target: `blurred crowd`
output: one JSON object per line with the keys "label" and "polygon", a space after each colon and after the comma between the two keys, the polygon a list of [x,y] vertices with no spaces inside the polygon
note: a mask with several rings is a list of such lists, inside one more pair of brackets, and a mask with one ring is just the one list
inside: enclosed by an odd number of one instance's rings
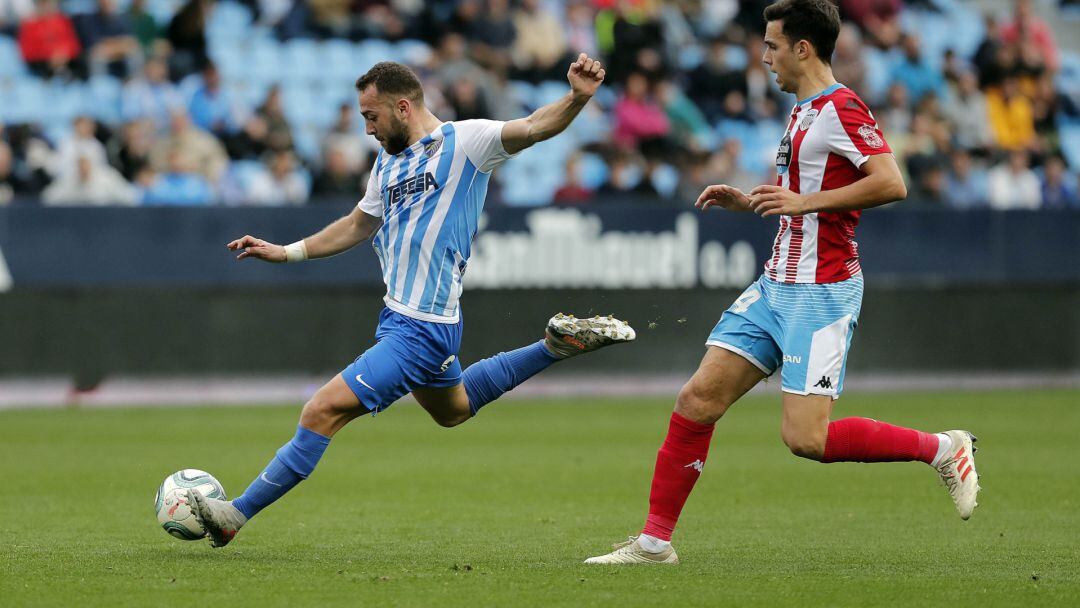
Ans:
{"label": "blurred crowd", "polygon": [[[636,198],[683,204],[713,182],[748,188],[775,180],[771,158],[794,97],[781,93],[761,60],[764,0],[451,0],[424,2],[417,0],[188,0],[180,5],[164,0],[1,0],[0,38],[17,44],[19,67],[0,67],[0,80],[25,77],[54,82],[118,82],[118,108],[104,120],[85,112],[64,125],[8,120],[0,106],[0,204],[199,205],[295,205],[358,199],[377,147],[365,134],[348,81],[330,103],[332,118],[317,125],[302,124],[281,85],[272,82],[253,97],[242,93],[215,58],[216,38],[207,34],[218,10],[245,17],[226,26],[225,41],[263,34],[282,46],[309,39],[322,49],[330,41],[352,44],[376,41],[411,49],[410,61],[424,82],[428,106],[442,119],[518,118],[565,89],[565,70],[578,51],[604,58],[608,83],[561,144],[545,143],[550,153],[512,160],[505,171],[515,177],[537,175],[517,191],[504,179],[492,186],[493,205],[571,205]],[[963,208],[1080,208],[1080,155],[1068,134],[1080,134],[1080,88],[1068,80],[1075,55],[1060,52],[1050,25],[1036,14],[1032,1],[1018,0],[1007,14],[983,14],[956,0],[838,0],[845,21],[832,63],[838,80],[860,93],[875,113],[908,179],[911,205]],[[355,78],[370,65],[331,66]],[[1076,15],[1068,0],[1056,12]],[[938,32],[912,23],[939,24]]]}

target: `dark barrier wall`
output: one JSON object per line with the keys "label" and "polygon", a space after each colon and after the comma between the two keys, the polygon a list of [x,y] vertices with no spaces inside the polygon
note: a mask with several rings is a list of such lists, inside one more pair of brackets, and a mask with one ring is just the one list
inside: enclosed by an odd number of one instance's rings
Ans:
{"label": "dark barrier wall", "polygon": [[[381,300],[377,263],[368,246],[329,260],[286,266],[234,261],[223,243],[246,232],[284,243],[309,234],[348,209],[337,207],[298,209],[0,209],[0,323],[0,375],[73,374],[89,381],[106,374],[165,374],[299,371],[322,373],[335,372],[370,345]],[[545,320],[553,313],[618,313],[639,327],[639,342],[566,365],[564,371],[663,371],[690,374],[700,358],[708,331],[743,286],[758,275],[776,224],[747,214],[707,213],[635,206],[622,208],[498,210],[489,213],[466,277],[464,358],[466,362],[540,338]],[[858,233],[868,287],[851,360],[852,370],[1080,369],[1080,265],[1075,252],[1080,233],[1079,213],[965,213],[879,210],[868,213]]]}
{"label": "dark barrier wall", "polygon": [[[365,290],[159,290],[141,289],[16,291],[0,297],[0,374],[71,374],[90,379],[109,373],[154,374],[278,372],[336,372],[373,342],[374,325],[382,305],[380,292]],[[1080,370],[1080,288],[1031,286],[1020,288],[982,287],[934,289],[916,288],[868,289],[850,360],[851,370]],[[540,338],[546,318],[555,312],[621,314],[639,329],[639,341],[556,367],[560,371],[674,372],[690,375],[703,353],[707,333],[738,290],[477,290],[464,296],[465,331],[461,355],[466,363]]]}
{"label": "dark barrier wall", "polygon": [[[0,290],[43,287],[122,286],[377,286],[381,280],[373,250],[365,245],[334,259],[286,267],[233,262],[223,244],[246,233],[285,243],[310,235],[349,209],[345,206],[280,209],[186,208],[98,209],[0,208]],[[656,206],[594,206],[585,210],[548,208],[535,210],[495,209],[486,214],[465,279],[466,289],[575,287],[640,288],[743,287],[756,277],[770,251],[777,220],[717,211],[706,213]],[[868,284],[1080,283],[1080,212],[957,212],[884,209],[867,212],[857,234]]]}

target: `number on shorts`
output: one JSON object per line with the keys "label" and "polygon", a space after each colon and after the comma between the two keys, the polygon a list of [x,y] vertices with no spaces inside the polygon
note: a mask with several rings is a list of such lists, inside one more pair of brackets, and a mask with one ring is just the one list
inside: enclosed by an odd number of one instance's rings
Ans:
{"label": "number on shorts", "polygon": [[738,313],[743,313],[755,302],[760,299],[761,295],[757,289],[752,289],[743,293],[734,303],[731,308],[732,311]]}

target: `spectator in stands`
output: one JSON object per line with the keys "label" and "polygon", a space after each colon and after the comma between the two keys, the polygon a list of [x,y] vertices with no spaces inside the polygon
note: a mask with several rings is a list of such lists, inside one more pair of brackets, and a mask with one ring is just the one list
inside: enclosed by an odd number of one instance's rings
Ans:
{"label": "spectator in stands", "polygon": [[285,115],[280,85],[276,85],[270,88],[262,104],[256,113],[266,126],[265,144],[269,149],[275,151],[292,150],[294,146],[291,127]]}
{"label": "spectator in stands", "polygon": [[1063,158],[1058,155],[1053,155],[1048,158],[1043,166],[1042,189],[1042,204],[1044,208],[1051,209],[1080,208],[1080,202],[1075,185],[1067,172],[1067,168]]}
{"label": "spectator in stands", "polygon": [[566,72],[566,67],[571,61],[570,52],[566,42],[566,37],[563,27],[553,13],[542,9],[540,0],[523,0],[513,15],[513,22],[516,35],[512,49],[512,54],[515,76],[521,79],[537,82],[544,80],[561,80]]}
{"label": "spectator in stands", "polygon": [[645,140],[665,138],[670,131],[670,123],[667,116],[650,94],[650,83],[642,72],[633,72],[627,78],[623,95],[615,105],[612,139],[618,145],[625,148],[639,148]]}
{"label": "spectator in stands", "polygon": [[931,93],[941,95],[944,91],[944,80],[940,72],[932,68],[924,62],[921,54],[920,41],[915,35],[909,34],[903,36],[902,41],[903,59],[894,66],[890,76],[892,81],[903,84],[912,99],[917,101],[926,95]]}
{"label": "spectator in stands", "polygon": [[908,92],[905,86],[899,82],[893,82],[887,90],[884,106],[880,111],[875,111],[874,115],[879,117],[881,121],[887,124],[889,128],[888,134],[890,143],[897,136],[905,133],[910,130],[913,116]]}
{"label": "spectator in stands", "polygon": [[43,78],[58,76],[66,77],[85,76],[85,65],[79,61],[82,48],[71,20],[57,8],[56,0],[37,0],[35,14],[23,20],[19,30],[19,44],[23,58],[26,62],[31,72]]}
{"label": "spectator in stands", "polygon": [[712,141],[711,135],[712,129],[701,110],[682,91],[672,80],[664,80],[657,85],[658,99],[662,106],[669,122],[672,126],[671,135],[673,139],[680,147],[690,150],[700,151],[711,147]]}
{"label": "spectator in stands", "polygon": [[75,118],[72,131],[59,141],[52,165],[51,173],[58,177],[73,173],[77,170],[79,160],[85,160],[89,162],[95,167],[103,167],[108,165],[108,157],[104,145],[96,138],[97,124],[90,116],[80,116]]}
{"label": "spectator in stands", "polygon": [[200,74],[189,76],[185,83],[189,89],[187,106],[193,123],[198,127],[211,133],[221,139],[227,139],[238,132],[243,121],[240,108],[226,89],[222,86],[220,74],[214,64],[208,62]]}
{"label": "spectator in stands", "polygon": [[900,37],[899,14],[903,6],[902,0],[840,0],[839,4],[844,18],[852,21],[860,27],[866,35],[870,43],[884,49],[891,48],[896,45]]}
{"label": "spectator in stands", "polygon": [[1037,175],[1029,167],[1029,154],[1020,148],[1009,153],[1006,160],[990,170],[988,178],[989,188],[989,203],[992,208],[1001,210],[1008,209],[1038,209],[1042,202],[1042,186]]}
{"label": "spectator in stands", "polygon": [[721,116],[724,100],[728,93],[734,90],[744,91],[748,88],[745,73],[729,67],[727,61],[727,45],[721,38],[710,42],[706,56],[702,63],[689,74],[687,92],[691,99],[695,101],[710,121],[715,121]]}
{"label": "spectator in stands", "polygon": [[471,81],[477,86],[485,103],[490,106],[494,95],[494,85],[492,76],[468,57],[468,46],[466,40],[462,35],[455,33],[448,33],[440,40],[435,59],[435,72],[441,82],[446,85],[463,80]]}
{"label": "spectator in stands", "polygon": [[1020,93],[1018,80],[1012,76],[1007,76],[1001,83],[1001,87],[992,89],[986,95],[990,129],[996,146],[1008,150],[1030,149],[1035,147],[1037,143],[1034,122],[1033,110],[1030,100]]}
{"label": "spectator in stands", "polygon": [[462,79],[449,83],[447,94],[447,100],[451,107],[456,120],[462,120],[486,118],[491,117],[491,111],[476,84],[472,80]]}
{"label": "spectator in stands", "polygon": [[656,196],[657,192],[646,175],[643,160],[639,154],[626,151],[622,151],[614,154],[608,163],[609,169],[608,179],[596,193],[614,202],[622,199],[618,197],[630,194]]}
{"label": "spectator in stands", "polygon": [[211,0],[187,0],[186,4],[175,14],[167,29],[167,38],[173,49],[170,65],[172,78],[176,81],[201,70],[208,61],[206,36],[205,31],[209,13],[212,8]]}
{"label": "spectator in stands", "polygon": [[570,0],[567,4],[564,24],[566,32],[567,47],[571,53],[578,52],[584,52],[591,57],[595,57],[599,54],[596,33],[595,15],[587,0]]}
{"label": "spectator in stands", "polygon": [[271,157],[268,163],[268,171],[257,173],[251,180],[247,194],[249,203],[267,206],[300,205],[307,201],[308,191],[305,181],[300,172],[295,169],[295,162],[293,154],[286,150],[278,150]]}
{"label": "spectator in stands", "polygon": [[131,80],[124,86],[121,96],[121,117],[126,122],[147,119],[159,133],[164,132],[169,128],[170,120],[173,113],[184,108],[183,99],[176,87],[168,78],[168,67],[164,59],[157,57],[152,57],[145,63],[143,76]]}
{"label": "spectator in stands", "polygon": [[23,189],[23,185],[14,172],[14,159],[12,151],[9,145],[0,139],[0,206],[10,204],[16,193]]}
{"label": "spectator in stands", "polygon": [[12,36],[16,36],[20,23],[24,20],[34,14],[34,4],[33,0],[2,0],[0,3],[0,34]]}
{"label": "spectator in stands", "polygon": [[373,138],[361,132],[354,123],[354,107],[352,103],[342,103],[339,107],[337,118],[334,124],[323,139],[321,146],[325,157],[332,150],[337,150],[344,156],[343,160],[350,172],[361,173],[369,168],[373,160],[372,156],[377,150]]}
{"label": "spectator in stands", "polygon": [[505,73],[511,66],[511,50],[517,35],[508,0],[486,0],[484,10],[476,21],[477,29],[470,39],[473,58],[482,66],[494,72]]}
{"label": "spectator in stands", "polygon": [[186,112],[180,110],[172,114],[169,136],[159,140],[152,148],[150,157],[151,165],[157,172],[168,172],[174,164],[169,160],[174,153],[180,156],[179,161],[183,167],[189,168],[202,176],[212,185],[216,185],[223,175],[228,165],[228,158],[221,143],[210,134],[192,125]]}
{"label": "spectator in stands", "polygon": [[87,157],[79,157],[76,161],[76,170],[62,174],[49,186],[44,191],[42,197],[45,205],[134,205],[137,201],[137,192],[120,174],[107,165],[101,165]]}
{"label": "spectator in stands", "polygon": [[362,182],[360,172],[355,164],[351,164],[348,154],[342,149],[331,145],[324,154],[324,166],[314,179],[312,186],[312,194],[317,200],[322,199],[332,202],[346,199],[357,200],[363,195],[365,184]]}
{"label": "spectator in stands", "polygon": [[923,161],[914,185],[904,202],[905,206],[917,205],[921,206],[942,207],[947,203],[947,190],[948,178],[944,165],[944,161],[940,156]]}
{"label": "spectator in stands", "polygon": [[837,81],[855,91],[866,91],[864,85],[866,66],[864,62],[865,50],[858,28],[848,23],[843,25],[837,38],[832,60],[833,74]]}
{"label": "spectator in stands", "polygon": [[138,40],[134,37],[132,27],[127,15],[116,13],[114,0],[97,0],[98,11],[91,13],[80,15],[75,18],[75,25],[83,47],[89,58],[91,70],[95,72],[107,71],[112,75],[122,78],[128,76],[130,66],[138,63],[141,59],[141,50]]}
{"label": "spectator in stands", "polygon": [[1038,54],[1051,72],[1056,72],[1060,64],[1058,49],[1052,30],[1047,23],[1035,15],[1031,0],[1016,0],[1014,17],[1012,21],[1003,25],[1000,34],[1002,41],[1007,44],[1030,45],[1037,50]]}
{"label": "spectator in stands", "polygon": [[567,206],[579,205],[587,203],[592,199],[594,193],[583,185],[581,175],[581,154],[575,153],[567,158],[565,166],[565,175],[566,181],[555,191],[552,201],[554,205]]}
{"label": "spectator in stands", "polygon": [[989,120],[986,98],[979,89],[977,76],[969,70],[958,74],[955,85],[950,94],[945,97],[943,103],[945,114],[950,123],[954,139],[961,148],[984,150],[988,148],[992,142],[991,130],[987,128]]}
{"label": "spectator in stands", "polygon": [[607,57],[605,64],[607,79],[614,83],[622,83],[633,71],[641,69],[639,58],[641,52],[647,50],[655,51],[662,47],[663,41],[660,24],[657,19],[658,7],[657,3],[647,2],[635,3],[619,2],[612,8],[601,10],[597,16],[598,39],[602,41],[611,40],[610,44],[601,43],[601,50]]}
{"label": "spectator in stands", "polygon": [[138,182],[143,186],[142,205],[202,206],[212,204],[214,197],[212,185],[201,175],[193,171],[184,154],[179,150],[173,150],[168,155],[166,171],[157,175],[151,168],[147,167],[140,171]]}
{"label": "spectator in stands", "polygon": [[988,203],[987,175],[985,170],[975,164],[971,155],[967,150],[961,148],[954,151],[950,158],[950,170],[948,174],[946,186],[947,194],[947,204],[952,208],[964,210],[985,207]]}
{"label": "spectator in stands", "polygon": [[[758,176],[745,170],[742,166],[741,161],[743,153],[741,140],[735,138],[728,138],[723,143],[720,149],[709,157],[707,166],[709,174],[717,180],[710,183],[722,183],[735,186],[746,192],[765,182]],[[705,188],[701,188],[698,192],[699,193]]]}
{"label": "spectator in stands", "polygon": [[312,32],[320,38],[349,37],[353,34],[353,19],[350,0],[306,0],[309,12],[309,26]]}
{"label": "spectator in stands", "polygon": [[156,20],[146,9],[147,0],[133,0],[127,12],[127,18],[134,36],[142,49],[144,56],[160,55],[164,53],[163,42],[163,30]]}
{"label": "spectator in stands", "polygon": [[150,160],[150,153],[153,142],[153,127],[145,119],[124,124],[117,130],[107,146],[111,165],[119,171],[124,178],[130,181],[136,181],[137,177],[141,171],[149,166]]}

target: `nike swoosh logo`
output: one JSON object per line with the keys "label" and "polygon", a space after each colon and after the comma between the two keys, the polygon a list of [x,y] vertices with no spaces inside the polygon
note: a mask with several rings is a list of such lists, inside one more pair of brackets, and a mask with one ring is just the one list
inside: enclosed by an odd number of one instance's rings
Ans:
{"label": "nike swoosh logo", "polygon": [[376,389],[367,383],[362,379],[362,375],[357,375],[356,377],[356,381],[358,382],[369,389],[373,391],[376,391]]}
{"label": "nike swoosh logo", "polygon": [[279,484],[272,481],[267,477],[265,471],[260,475],[260,479],[265,482],[278,487],[282,487],[282,484]]}

